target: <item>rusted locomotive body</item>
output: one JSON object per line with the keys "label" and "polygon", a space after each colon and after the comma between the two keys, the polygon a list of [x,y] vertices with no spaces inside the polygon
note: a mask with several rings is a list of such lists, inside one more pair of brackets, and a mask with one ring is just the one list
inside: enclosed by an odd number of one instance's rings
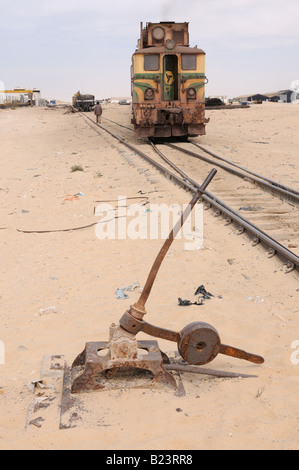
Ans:
{"label": "rusted locomotive body", "polygon": [[73,106],[80,111],[86,112],[87,111],[91,111],[93,108],[95,104],[95,97],[94,95],[86,94],[81,94],[79,90],[73,97],[72,100]]}
{"label": "rusted locomotive body", "polygon": [[145,28],[141,25],[141,34],[136,51],[132,57],[131,75],[132,89],[132,123],[137,137],[182,137],[205,135],[205,124],[209,121],[205,117],[205,84],[207,83],[205,73],[205,52],[197,47],[189,48],[189,38],[188,23],[162,22],[158,23],[147,23]]}

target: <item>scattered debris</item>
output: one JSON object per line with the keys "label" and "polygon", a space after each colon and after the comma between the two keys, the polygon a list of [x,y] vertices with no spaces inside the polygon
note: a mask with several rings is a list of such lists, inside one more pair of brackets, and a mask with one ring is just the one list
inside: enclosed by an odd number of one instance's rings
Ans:
{"label": "scattered debris", "polygon": [[204,286],[205,285],[200,285],[196,290],[194,294],[195,296],[201,294],[201,298],[200,296],[197,301],[193,302],[192,302],[189,300],[183,300],[180,298],[178,298],[178,305],[180,306],[199,305],[203,305],[205,299],[206,300],[212,299],[210,298],[215,296],[209,292],[207,292]]}
{"label": "scattered debris", "polygon": [[42,408],[46,408],[51,405],[49,404],[51,403],[43,403],[48,400],[48,396],[44,397],[39,397],[35,399],[29,408],[27,418],[26,425],[26,429],[30,428],[31,425],[33,425],[40,428],[41,427],[41,423],[44,422],[44,418],[40,416],[36,417],[38,418],[31,419],[35,413],[41,409]]}
{"label": "scattered debris", "polygon": [[123,291],[132,291],[136,288],[141,286],[140,285],[138,281],[135,281],[133,284],[122,288]]}
{"label": "scattered debris", "polygon": [[194,294],[195,295],[202,294],[204,300],[205,299],[211,299],[209,298],[214,297],[214,295],[206,291],[205,287],[203,286],[205,285],[200,285],[196,290]]}
{"label": "scattered debris", "polygon": [[195,301],[197,302],[192,302],[189,300],[183,300],[180,298],[178,298],[178,305],[181,306],[198,305],[203,305],[203,300],[202,298],[200,302]]}
{"label": "scattered debris", "polygon": [[35,393],[39,395],[40,396],[44,394],[45,393],[40,391],[44,390],[47,390],[52,389],[50,390],[55,390],[55,388],[52,384],[48,384],[45,380],[41,379],[37,379],[32,381],[27,384],[27,388],[33,393]]}
{"label": "scattered debris", "polygon": [[67,195],[64,200],[67,201],[74,201],[79,200],[79,196],[76,194],[74,195]]}
{"label": "scattered debris", "polygon": [[30,421],[29,424],[32,425],[33,425],[39,428],[41,427],[41,422],[42,422],[45,420],[41,417],[39,417],[35,419]]}
{"label": "scattered debris", "polygon": [[91,227],[96,225],[100,222],[96,222],[83,226],[72,228],[62,229],[44,230],[25,230],[17,229],[18,232],[25,233],[48,233],[61,232],[65,232],[79,230]]}
{"label": "scattered debris", "polygon": [[251,302],[255,303],[259,303],[264,302],[264,299],[259,296],[251,297],[251,296],[246,299],[253,301]]}
{"label": "scattered debris", "polygon": [[79,111],[73,106],[69,106],[66,112],[62,113],[65,114],[76,113]]}
{"label": "scattered debris", "polygon": [[55,307],[56,306],[50,306],[46,308],[41,308],[39,312],[39,315],[43,315],[53,313],[57,313],[57,311]]}
{"label": "scattered debris", "polygon": [[122,289],[117,289],[116,292],[116,298],[121,300],[126,299],[129,297]]}
{"label": "scattered debris", "polygon": [[50,405],[50,403],[46,403],[46,401],[49,401],[49,397],[40,397],[35,403],[33,408],[33,412],[35,412],[41,409],[45,409],[49,407]]}
{"label": "scattered debris", "polygon": [[132,291],[138,287],[140,288],[140,293],[142,290],[138,281],[137,281],[132,284],[133,285],[126,286],[120,289],[119,287],[116,291],[116,298],[121,300],[125,299],[129,297],[125,292],[128,291]]}
{"label": "scattered debris", "polygon": [[39,379],[34,380],[27,385],[28,389],[33,393],[34,397],[29,407],[26,420],[26,429],[30,429],[31,425],[38,427],[41,427],[42,423],[47,420],[51,412],[49,409],[56,402],[57,396],[57,391],[60,387],[60,384],[63,377],[64,355],[49,355],[43,357]]}
{"label": "scattered debris", "polygon": [[239,210],[248,211],[258,211],[263,210],[263,207],[257,206],[248,206],[244,207],[240,207]]}
{"label": "scattered debris", "polygon": [[85,195],[81,192],[79,192],[73,195],[67,195],[64,200],[72,201],[77,200],[79,200],[79,197],[83,197]]}

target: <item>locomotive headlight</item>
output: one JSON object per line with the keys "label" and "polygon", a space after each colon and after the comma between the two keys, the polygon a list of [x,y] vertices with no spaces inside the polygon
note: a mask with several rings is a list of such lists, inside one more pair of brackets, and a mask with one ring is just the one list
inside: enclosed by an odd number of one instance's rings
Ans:
{"label": "locomotive headlight", "polygon": [[163,28],[159,26],[158,26],[154,28],[152,32],[153,38],[157,40],[162,40],[164,38],[165,32]]}
{"label": "locomotive headlight", "polygon": [[154,89],[152,88],[147,88],[145,91],[144,96],[145,100],[153,100],[154,98]]}
{"label": "locomotive headlight", "polygon": [[195,100],[196,98],[196,92],[195,88],[189,88],[187,91],[187,99],[191,100]]}
{"label": "locomotive headlight", "polygon": [[170,50],[174,49],[176,45],[175,42],[171,39],[167,39],[165,43],[166,48]]}

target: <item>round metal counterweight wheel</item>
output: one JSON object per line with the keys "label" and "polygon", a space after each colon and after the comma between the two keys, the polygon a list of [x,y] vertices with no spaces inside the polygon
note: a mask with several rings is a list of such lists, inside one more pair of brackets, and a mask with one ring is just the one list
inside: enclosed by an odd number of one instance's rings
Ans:
{"label": "round metal counterweight wheel", "polygon": [[178,350],[183,359],[190,364],[199,365],[203,365],[209,363],[217,356],[220,351],[221,343],[219,335],[215,328],[207,323],[203,322],[193,322],[184,327],[180,334],[180,338],[178,341]]}

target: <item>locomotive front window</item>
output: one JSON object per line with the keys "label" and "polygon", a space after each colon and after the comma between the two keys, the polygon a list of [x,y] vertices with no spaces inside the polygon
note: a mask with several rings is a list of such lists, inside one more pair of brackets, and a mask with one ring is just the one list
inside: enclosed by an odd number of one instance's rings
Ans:
{"label": "locomotive front window", "polygon": [[159,55],[157,54],[153,54],[155,55],[145,55],[144,58],[144,70],[149,71],[154,71],[159,70]]}
{"label": "locomotive front window", "polygon": [[182,54],[182,69],[185,70],[196,70],[196,55],[194,54]]}

